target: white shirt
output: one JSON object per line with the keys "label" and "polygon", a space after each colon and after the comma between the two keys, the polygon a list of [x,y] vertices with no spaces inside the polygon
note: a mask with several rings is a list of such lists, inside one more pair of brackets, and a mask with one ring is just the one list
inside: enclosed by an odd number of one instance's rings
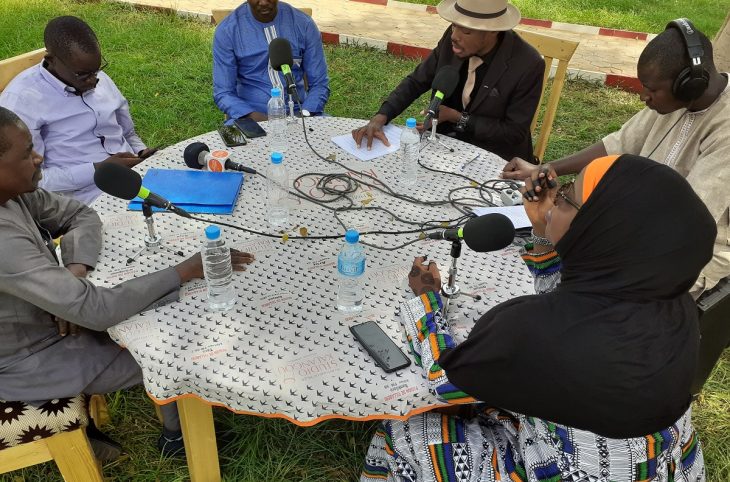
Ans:
{"label": "white shirt", "polygon": [[68,86],[50,73],[42,63],[20,72],[0,95],[0,105],[16,113],[26,124],[30,130],[35,150],[44,157],[43,176],[40,186],[47,190],[71,196],[87,204],[91,203],[101,192],[93,183],[94,163],[102,161],[111,155],[122,152],[138,153],[146,147],[134,130],[134,125],[130,115],[128,103],[110,77],[103,72],[98,73],[98,83],[95,88],[80,95],[76,95],[73,88]]}

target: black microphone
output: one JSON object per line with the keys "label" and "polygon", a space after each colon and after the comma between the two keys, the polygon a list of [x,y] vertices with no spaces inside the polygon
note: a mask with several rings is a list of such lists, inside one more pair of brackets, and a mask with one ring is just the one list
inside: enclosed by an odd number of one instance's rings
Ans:
{"label": "black microphone", "polygon": [[436,91],[427,110],[427,114],[424,120],[424,127],[428,128],[429,122],[435,117],[439,107],[443,100],[451,96],[459,81],[459,71],[455,66],[446,65],[439,69],[434,78],[432,84],[432,89]]}
{"label": "black microphone", "polygon": [[279,37],[272,40],[269,44],[269,52],[270,64],[275,70],[283,72],[285,80],[287,84],[287,90],[297,103],[301,103],[298,93],[295,80],[291,70],[293,63],[291,44],[287,39]]}
{"label": "black microphone", "polygon": [[166,210],[187,218],[191,218],[190,214],[183,209],[176,206],[164,198],[150,191],[142,185],[142,181],[141,177],[138,173],[127,167],[118,164],[108,163],[102,163],[96,169],[94,175],[94,181],[97,187],[104,192],[118,198],[130,200],[139,197],[152,206]]}
{"label": "black microphone", "polygon": [[258,173],[255,169],[244,166],[231,160],[228,156],[228,151],[219,151],[225,153],[225,157],[215,156],[212,155],[208,146],[201,142],[195,142],[188,145],[185,149],[183,154],[185,163],[188,167],[195,169],[201,169],[206,166],[210,171],[218,172],[223,169],[227,169],[237,171],[253,174]]}
{"label": "black microphone", "polygon": [[510,245],[514,239],[515,233],[514,225],[506,216],[496,213],[492,213],[470,219],[465,225],[459,228],[447,229],[441,231],[430,233],[426,236],[430,239],[440,239],[450,241],[455,241],[463,239],[469,248],[476,252],[489,252],[502,249]]}

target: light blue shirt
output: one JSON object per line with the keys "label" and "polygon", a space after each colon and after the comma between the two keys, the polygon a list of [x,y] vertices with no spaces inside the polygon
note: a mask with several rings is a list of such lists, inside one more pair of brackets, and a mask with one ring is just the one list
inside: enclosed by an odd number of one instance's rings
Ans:
{"label": "light blue shirt", "polygon": [[[315,23],[309,16],[285,3],[279,1],[277,14],[273,22],[264,24],[255,19],[247,3],[242,4],[224,19],[216,29],[213,44],[213,91],[215,104],[233,120],[255,112],[266,113],[271,87],[281,87],[284,75],[271,69],[269,62],[268,43],[275,38],[284,37],[291,43],[293,59],[292,71],[296,81],[298,93],[302,102],[302,108],[312,113],[322,113],[330,94],[326,64],[320,33]],[[303,73],[307,76],[309,91],[304,92]]]}
{"label": "light blue shirt", "polygon": [[47,190],[71,196],[87,204],[91,203],[101,192],[93,183],[94,163],[102,161],[111,155],[122,152],[138,153],[146,147],[135,131],[129,110],[128,102],[111,79],[103,72],[98,73],[98,83],[96,87],[80,96],[75,94],[73,89],[51,74],[41,63],[22,72],[14,78],[0,96],[0,105],[16,113],[25,123],[31,132],[34,149],[44,157],[41,187]]}

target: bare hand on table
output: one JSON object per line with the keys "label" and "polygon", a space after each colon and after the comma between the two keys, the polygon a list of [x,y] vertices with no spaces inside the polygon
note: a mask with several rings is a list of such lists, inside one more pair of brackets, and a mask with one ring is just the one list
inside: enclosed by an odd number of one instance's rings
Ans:
{"label": "bare hand on table", "polygon": [[[176,269],[183,283],[195,278],[204,278],[201,254],[197,253],[174,267]],[[239,251],[235,249],[230,249],[232,266],[234,271],[246,271],[246,265],[252,263],[255,259],[253,254]]]}

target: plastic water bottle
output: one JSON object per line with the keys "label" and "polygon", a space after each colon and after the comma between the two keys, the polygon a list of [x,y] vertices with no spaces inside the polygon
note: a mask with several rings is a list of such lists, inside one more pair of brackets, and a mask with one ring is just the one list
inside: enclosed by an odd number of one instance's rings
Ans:
{"label": "plastic water bottle", "polygon": [[205,228],[205,239],[201,252],[204,273],[208,287],[208,306],[211,311],[226,311],[233,307],[236,299],[232,284],[232,267],[230,251],[221,237],[221,232],[218,226],[212,225]]}
{"label": "plastic water bottle", "polygon": [[289,213],[288,198],[288,173],[286,167],[282,164],[283,154],[279,152],[273,152],[271,155],[271,163],[266,171],[267,183],[267,219],[270,224],[277,227],[283,226],[288,224]]}
{"label": "plastic water bottle", "polygon": [[406,122],[406,126],[402,131],[400,139],[401,163],[401,176],[398,182],[405,186],[411,186],[416,184],[417,180],[418,161],[420,154],[420,136],[416,128],[416,118],[408,118]]}
{"label": "plastic water bottle", "polygon": [[359,238],[359,232],[353,229],[348,229],[345,235],[345,243],[339,253],[337,266],[339,278],[339,285],[337,297],[337,309],[343,312],[356,312],[362,310],[362,303],[364,295],[361,283],[364,274],[366,257],[363,246],[358,244]]}
{"label": "plastic water bottle", "polygon": [[267,106],[269,147],[272,152],[286,152],[288,146],[287,137],[287,115],[285,105],[280,88],[271,88],[271,98],[268,102]]}

